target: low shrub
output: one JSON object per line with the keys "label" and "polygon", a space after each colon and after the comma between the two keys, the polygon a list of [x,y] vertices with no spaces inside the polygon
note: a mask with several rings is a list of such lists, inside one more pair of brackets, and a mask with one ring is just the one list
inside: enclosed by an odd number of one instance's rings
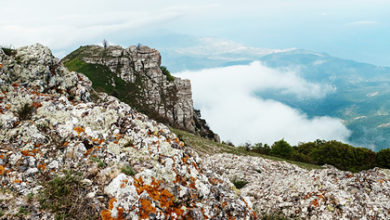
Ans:
{"label": "low shrub", "polygon": [[24,104],[17,110],[17,114],[19,118],[19,120],[27,120],[31,119],[32,115],[34,111],[34,106],[33,106],[30,104],[26,103]]}
{"label": "low shrub", "polygon": [[171,82],[175,80],[175,79],[171,74],[169,70],[166,68],[168,67],[162,66],[160,68],[163,74],[166,75],[167,79],[167,80]]}
{"label": "low shrub", "polygon": [[122,167],[121,171],[127,175],[132,176],[136,174],[136,173],[131,166],[127,165],[127,166]]}
{"label": "low shrub", "polygon": [[243,188],[243,187],[249,183],[248,181],[240,179],[237,179],[236,177],[232,180],[231,181],[236,188],[239,189]]}
{"label": "low shrub", "polygon": [[385,168],[390,169],[390,148],[386,149],[384,149],[379,151],[377,154],[377,164],[381,167]]}
{"label": "low shrub", "polygon": [[6,55],[10,56],[14,56],[18,53],[17,52],[15,49],[3,47],[1,48]]}
{"label": "low shrub", "polygon": [[38,197],[40,204],[43,209],[48,209],[55,213],[55,219],[97,219],[98,217],[96,207],[94,207],[91,200],[86,196],[88,192],[88,187],[82,184],[81,179],[81,175],[71,170],[67,170],[69,171],[64,171],[64,176],[56,176],[50,180],[42,183],[43,188],[39,193]]}
{"label": "low shrub", "polygon": [[285,158],[289,158],[293,151],[294,150],[291,145],[287,143],[283,138],[282,140],[275,142],[272,146],[270,153],[272,155],[279,156]]}

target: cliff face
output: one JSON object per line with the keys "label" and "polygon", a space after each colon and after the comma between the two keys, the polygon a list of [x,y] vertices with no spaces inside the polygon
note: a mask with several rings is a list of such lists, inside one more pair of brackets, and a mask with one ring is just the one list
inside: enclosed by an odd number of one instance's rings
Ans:
{"label": "cliff face", "polygon": [[[122,93],[116,90],[118,86],[114,79],[109,79],[114,91],[112,94],[159,121],[166,122],[175,127],[187,130],[193,133],[197,133],[203,136],[219,141],[219,137],[210,130],[206,123],[198,123],[203,121],[198,114],[194,114],[191,87],[190,81],[164,74],[160,69],[161,61],[160,53],[156,50],[145,46],[132,46],[125,49],[118,46],[110,46],[106,48],[95,46],[86,46],[78,49],[63,59],[64,64],[69,68],[85,73],[75,65],[75,60],[92,65],[97,65],[108,68],[108,71],[125,82],[128,85],[123,88],[127,94],[120,95]],[[91,79],[94,84],[97,79],[86,74]]]}
{"label": "cliff face", "polygon": [[102,92],[95,98],[91,81],[82,74],[70,71],[52,56],[49,49],[38,44],[15,50],[7,54],[0,48],[0,183],[2,187],[0,194],[1,219],[52,219],[56,218],[75,219],[163,219],[256,219],[255,215],[248,202],[234,192],[232,183],[203,167],[201,159],[165,126],[134,110],[128,105]]}

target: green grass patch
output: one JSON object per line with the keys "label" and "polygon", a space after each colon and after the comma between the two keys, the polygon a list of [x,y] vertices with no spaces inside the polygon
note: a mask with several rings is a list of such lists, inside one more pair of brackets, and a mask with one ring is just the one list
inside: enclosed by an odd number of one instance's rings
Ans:
{"label": "green grass patch", "polygon": [[86,196],[88,192],[88,187],[82,184],[81,180],[82,178],[80,173],[77,173],[71,170],[64,171],[64,176],[56,176],[49,180],[42,183],[43,188],[38,195],[38,199],[42,208],[51,210],[55,215],[55,219],[98,219],[98,210],[91,204],[91,200]]}
{"label": "green grass patch", "polygon": [[239,189],[243,188],[243,187],[249,183],[248,181],[241,179],[234,178],[232,181],[231,179],[231,181],[236,188]]}
{"label": "green grass patch", "polygon": [[125,173],[127,175],[132,176],[136,174],[136,173],[133,169],[132,167],[127,165],[128,166],[125,166],[121,168],[121,172]]}
{"label": "green grass patch", "polygon": [[293,161],[273,156],[261,154],[249,151],[247,151],[245,147],[237,147],[231,146],[227,144],[219,143],[199,136],[182,130],[170,127],[171,131],[175,133],[176,135],[180,135],[184,142],[193,149],[201,156],[210,155],[221,153],[228,153],[237,155],[261,157],[267,159],[278,161],[284,161],[289,163],[294,164],[300,167],[308,170],[317,169],[323,169],[322,167],[317,165],[301,162]]}
{"label": "green grass patch", "polygon": [[105,163],[100,160],[102,159],[91,157],[90,156],[90,160],[94,161],[94,162],[98,163],[98,167],[101,168],[105,167],[107,165]]}

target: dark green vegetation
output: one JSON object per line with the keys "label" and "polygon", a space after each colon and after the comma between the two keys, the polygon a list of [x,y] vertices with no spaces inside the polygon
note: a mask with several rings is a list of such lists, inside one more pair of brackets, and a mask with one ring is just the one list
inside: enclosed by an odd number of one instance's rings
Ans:
{"label": "dark green vegetation", "polygon": [[295,161],[319,165],[330,164],[342,170],[346,170],[356,172],[373,168],[377,166],[384,168],[390,168],[390,149],[382,150],[377,153],[366,148],[358,148],[336,141],[326,141],[318,140],[314,142],[301,143],[297,146],[292,146],[283,140],[275,142],[270,148],[267,144],[264,145],[260,143],[250,148],[250,151],[263,154],[271,155]]}
{"label": "dark green vegetation", "polygon": [[22,105],[17,111],[18,112],[16,112],[19,118],[19,120],[27,120],[31,119],[32,115],[34,111],[34,107],[30,104],[26,103]]}
{"label": "dark green vegetation", "polygon": [[231,181],[237,189],[241,189],[242,188],[249,183],[248,181],[240,179],[235,178],[232,180]]}
{"label": "dark green vegetation", "polygon": [[[378,152],[375,152],[365,148],[358,148],[336,141],[326,141],[318,140],[314,142],[302,143],[297,146],[292,146],[284,140],[277,141],[271,146],[265,144],[259,143],[252,146],[248,145],[247,146],[235,147],[231,144],[219,143],[215,142],[181,130],[170,128],[173,132],[180,136],[183,141],[201,155],[210,155],[220,153],[228,153],[240,155],[256,156],[278,161],[285,161],[297,165],[302,168],[309,169],[321,169],[324,164],[332,165],[342,170],[346,170],[354,172],[373,168],[375,167],[390,168],[390,149],[385,149]],[[261,170],[256,171],[261,173]]]}
{"label": "dark green vegetation", "polygon": [[166,68],[168,67],[162,66],[160,68],[163,74],[166,75],[167,79],[167,80],[171,82],[175,80],[175,79],[171,74],[169,70]]}
{"label": "dark green vegetation", "polygon": [[87,190],[87,186],[81,182],[81,175],[71,170],[65,171],[63,176],[56,176],[50,180],[42,183],[43,188],[40,192],[38,196],[39,201],[43,209],[49,209],[56,214],[56,219],[98,219],[98,214],[97,216],[98,210],[93,205],[86,195]]}
{"label": "dark green vegetation", "polygon": [[15,49],[8,48],[4,47],[0,48],[3,50],[6,55],[11,56],[15,56],[17,52]]}
{"label": "dark green vegetation", "polygon": [[390,149],[384,149],[380,151],[377,154],[377,164],[382,167],[390,169]]}
{"label": "dark green vegetation", "polygon": [[122,167],[121,170],[124,174],[131,176],[135,175],[136,173],[133,169],[132,167],[127,165],[127,166]]}

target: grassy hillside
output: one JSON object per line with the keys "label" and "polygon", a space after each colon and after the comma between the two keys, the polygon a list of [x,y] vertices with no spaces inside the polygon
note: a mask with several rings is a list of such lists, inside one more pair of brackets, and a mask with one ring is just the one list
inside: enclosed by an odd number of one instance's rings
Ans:
{"label": "grassy hillside", "polygon": [[245,147],[235,147],[222,143],[218,143],[201,137],[179,129],[170,128],[173,132],[177,134],[179,138],[183,140],[186,144],[192,148],[202,157],[207,155],[211,155],[221,153],[227,153],[239,155],[246,155],[250,156],[261,157],[267,159],[278,161],[285,161],[289,163],[294,164],[302,168],[310,170],[313,169],[322,169],[322,167],[320,166],[307,163],[300,162],[288,160],[281,158],[268,155],[260,154],[246,150]]}

